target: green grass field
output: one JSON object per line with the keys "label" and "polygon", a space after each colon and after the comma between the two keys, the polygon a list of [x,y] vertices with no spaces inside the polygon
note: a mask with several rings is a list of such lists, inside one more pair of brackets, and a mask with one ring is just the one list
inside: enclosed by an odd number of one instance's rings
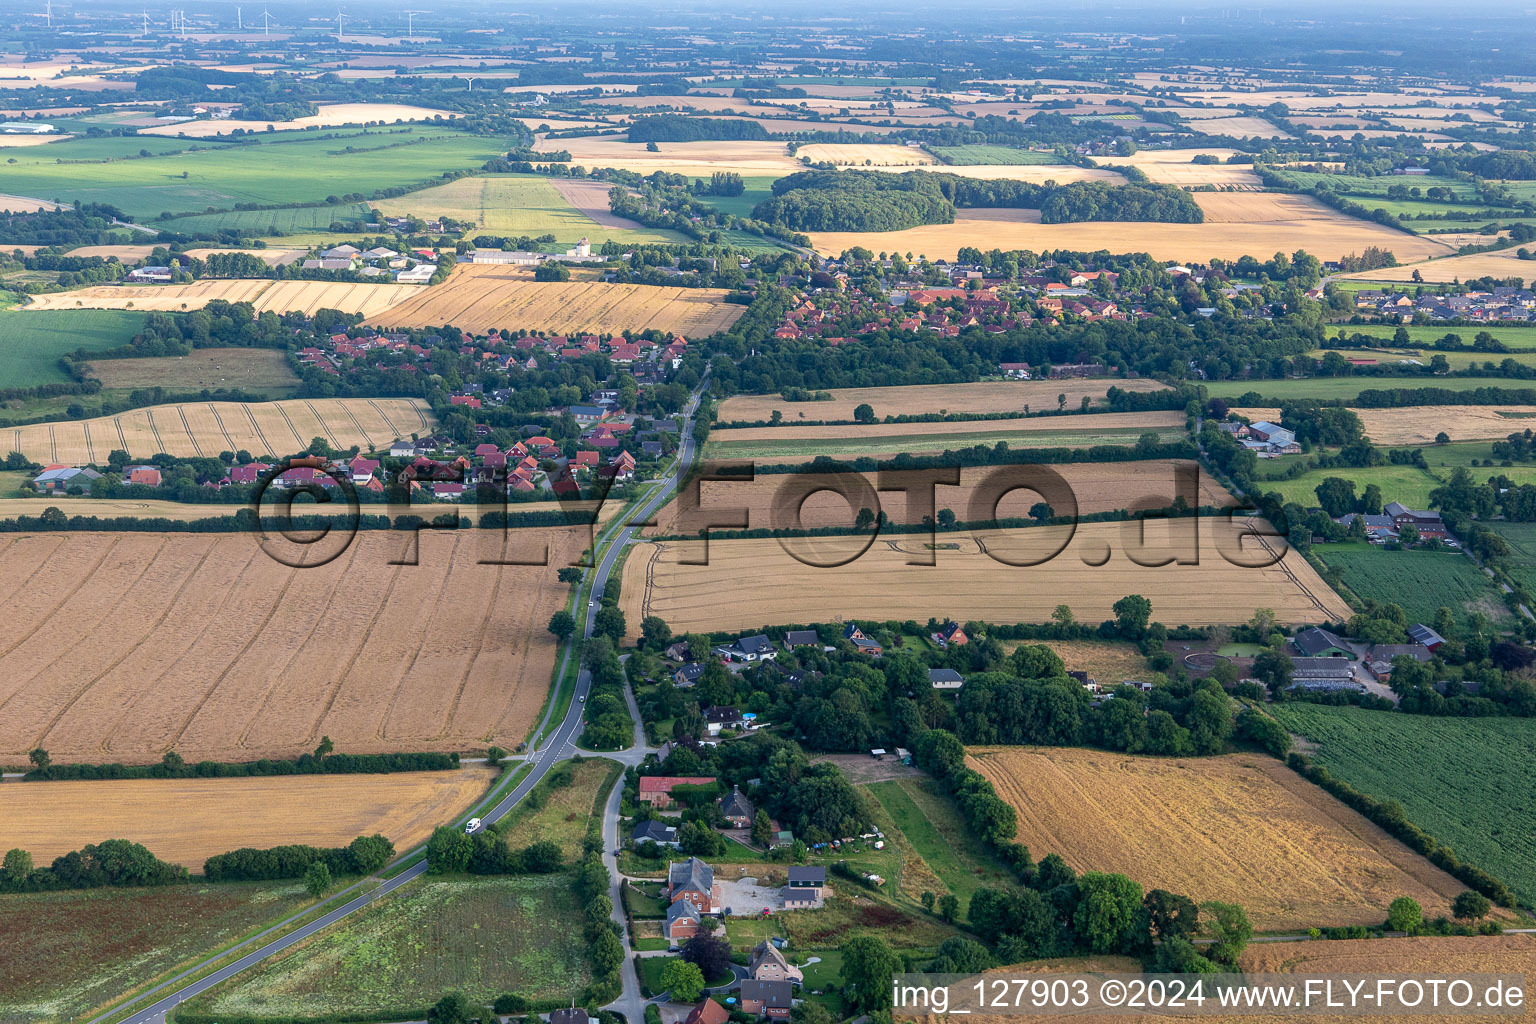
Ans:
{"label": "green grass field", "polygon": [[853,456],[900,452],[932,452],[960,449],[980,444],[994,445],[1002,441],[1012,448],[1024,449],[1054,447],[1083,448],[1099,445],[1135,445],[1142,433],[1156,432],[1163,442],[1185,435],[1177,430],[1146,431],[1106,428],[1085,430],[1034,431],[998,430],[960,433],[897,435],[883,437],[733,441],[708,441],[705,456],[712,458],[776,458],[830,456]]}
{"label": "green grass field", "polygon": [[0,943],[6,951],[0,958],[0,1023],[15,1024],[83,1018],[87,1011],[204,954],[239,939],[260,926],[297,911],[312,902],[297,882],[174,886],[138,889],[104,889],[0,896]]}
{"label": "green grass field", "polygon": [[1011,884],[1012,876],[971,835],[950,799],[937,793],[933,782],[926,778],[873,783],[867,787],[912,847],[948,890],[960,899],[962,908],[968,905],[971,896],[978,888]]}
{"label": "green grass field", "polygon": [[[506,151],[515,139],[482,137],[440,127],[421,127],[395,133],[339,139],[298,138],[282,133],[254,144],[196,143],[174,140],[175,151],[145,158],[96,163],[62,162],[134,156],[143,148],[159,151],[141,138],[88,139],[13,150],[15,164],[7,164],[5,186],[7,193],[54,200],[110,203],[136,218],[153,218],[161,212],[201,212],[210,207],[229,208],[240,202],[279,205],[322,200],[331,195],[366,194],[380,188],[412,184],[438,177],[446,170],[475,168]],[[416,139],[429,140],[420,144],[396,145]]]}
{"label": "green grass field", "polygon": [[93,351],[103,351],[125,345],[144,324],[143,312],[108,310],[66,310],[25,312],[0,310],[0,381],[6,387],[29,387],[71,380],[58,363],[60,357],[81,348]]}
{"label": "green grass field", "polygon": [[1044,152],[997,145],[978,144],[947,147],[935,147],[934,152],[955,165],[1026,165],[1059,163],[1060,159],[1054,152]]}
{"label": "green grass field", "polygon": [[498,831],[514,847],[524,847],[538,841],[552,841],[560,845],[569,864],[577,861],[590,822],[607,796],[621,768],[617,763],[606,759],[585,759],[580,763],[552,770],[526,800],[498,825]]}
{"label": "green grass field", "polygon": [[298,949],[292,950],[186,1004],[190,1012],[257,1018],[317,1017],[416,1020],[448,990],[462,990],[474,1005],[488,1003],[498,994],[516,991],[534,1000],[565,1000],[578,995],[590,977],[578,903],[568,874],[462,879],[425,878],[376,903]]}
{"label": "green grass field", "polygon": [[730,197],[722,196],[699,196],[700,200],[723,212],[742,217],[750,217],[753,208],[759,203],[772,196],[771,185],[777,178],[771,174],[767,176],[744,176],[745,191],[739,196]]}
{"label": "green grass field", "polygon": [[[1295,379],[1214,381],[1207,385],[1210,395],[1235,404],[1272,404],[1291,399],[1355,399],[1362,390],[1381,390],[1394,388],[1434,387],[1457,391],[1491,387],[1521,386],[1505,378],[1463,377],[1418,378],[1414,377],[1333,377]],[[1255,393],[1260,401],[1252,402],[1243,397]]]}
{"label": "green grass field", "polygon": [[[1468,345],[1478,333],[1485,330],[1512,350],[1536,350],[1536,327],[1502,325],[1472,326],[1403,325],[1411,344],[1418,346],[1429,346],[1449,334],[1456,334]],[[1395,338],[1397,325],[1381,324],[1353,325],[1354,324],[1328,326],[1327,333],[1332,338],[1342,333],[1346,336],[1360,334],[1387,339]],[[1480,361],[1490,359],[1497,361],[1504,357],[1505,353],[1469,353]],[[1431,348],[1426,354],[1435,354]]]}
{"label": "green grass field", "polygon": [[247,210],[213,214],[201,214],[151,224],[173,232],[191,233],[232,230],[251,237],[275,237],[328,231],[332,223],[367,222],[372,219],[372,211],[365,203],[348,203],[315,207],[295,207],[266,210]]}
{"label": "green grass field", "polygon": [[1373,483],[1380,487],[1385,501],[1397,500],[1416,508],[1427,507],[1429,492],[1442,485],[1440,481],[1426,471],[1410,465],[1387,465],[1360,469],[1313,469],[1294,479],[1284,480],[1257,480],[1255,486],[1260,493],[1279,492],[1286,502],[1296,502],[1305,507],[1314,507],[1318,503],[1315,488],[1329,477],[1347,478],[1355,483],[1357,495],[1362,494],[1366,486]]}
{"label": "green grass field", "polygon": [[1510,546],[1513,553],[1503,562],[1511,575],[1526,589],[1536,591],[1536,523],[1488,522],[1487,526],[1501,536]]}
{"label": "green grass field", "polygon": [[1506,718],[1443,718],[1284,702],[1270,709],[1284,727],[1318,745],[1311,757],[1335,775],[1376,798],[1400,802],[1410,820],[1453,849],[1461,859],[1489,871],[1507,882],[1525,904],[1536,901],[1536,826],[1529,809],[1536,804],[1536,775],[1528,769],[1536,755],[1536,720]]}
{"label": "green grass field", "polygon": [[1449,606],[1463,622],[1473,612],[1480,611],[1496,622],[1510,617],[1494,584],[1466,556],[1459,553],[1412,550],[1391,551],[1361,542],[1319,545],[1313,550],[1326,564],[1340,571],[1346,584],[1357,596],[1400,605],[1411,621],[1430,622],[1439,606]]}
{"label": "green grass field", "polygon": [[1367,200],[1375,197],[1384,203],[1388,189],[1395,185],[1403,185],[1409,188],[1419,188],[1421,192],[1431,187],[1442,187],[1451,189],[1457,201],[1476,202],[1477,192],[1472,184],[1460,180],[1432,175],[1418,176],[1384,175],[1367,177],[1357,175],[1316,173],[1285,168],[1283,173],[1308,188],[1319,183],[1327,184],[1335,191],[1355,197],[1364,205],[1375,207]]}

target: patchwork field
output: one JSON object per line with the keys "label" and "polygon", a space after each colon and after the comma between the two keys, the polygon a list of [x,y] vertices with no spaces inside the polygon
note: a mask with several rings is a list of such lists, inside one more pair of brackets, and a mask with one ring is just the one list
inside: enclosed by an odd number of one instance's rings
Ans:
{"label": "patchwork field", "polygon": [[[1249,165],[1225,163],[1226,159],[1237,151],[1229,149],[1141,150],[1127,157],[1115,156],[1109,163],[1138,167],[1152,182],[1185,185],[1199,184],[1259,186],[1260,182]],[[1190,161],[1197,154],[1215,155],[1222,162],[1215,164],[1197,164]]]}
{"label": "patchwork field", "polygon": [[347,283],[253,279],[217,280],[205,279],[182,285],[96,286],[33,297],[23,311],[85,308],[98,309],[126,309],[173,312],[202,308],[214,299],[251,303],[256,312],[302,312],[309,315],[322,308],[374,317],[429,290],[425,286],[384,283]]}
{"label": "patchwork field", "polygon": [[[481,765],[456,770],[368,775],[319,775],[216,779],[145,779],[47,782],[5,786],[0,795],[0,813],[6,821],[6,844],[29,850],[37,863],[46,863],[86,842],[117,837],[140,842],[162,859],[199,871],[207,857],[241,847],[264,848],[293,842],[325,847],[344,846],[358,835],[385,834],[400,853],[425,840],[435,826],[454,819],[483,795],[497,771]],[[88,827],[60,807],[92,807]]]}
{"label": "patchwork field", "polygon": [[140,134],[202,138],[228,134],[236,129],[261,132],[272,131],[292,131],[352,124],[422,121],[436,118],[451,119],[462,115],[452,112],[394,103],[340,103],[319,106],[317,114],[285,121],[215,120],[197,120],[140,129]]}
{"label": "patchwork field", "polygon": [[[1211,258],[1236,259],[1244,255],[1268,256],[1277,251],[1304,249],[1322,259],[1336,259],[1374,245],[1389,250],[1405,262],[1453,252],[1448,245],[1328,211],[1332,216],[1287,220],[1188,224],[1145,222],[1093,222],[1041,225],[1037,210],[960,210],[952,224],[931,225],[890,232],[817,232],[811,236],[817,252],[835,256],[856,245],[876,251],[909,251],[935,259],[953,259],[960,247],[1045,250],[1145,252],[1158,259],[1204,261]],[[1197,199],[1225,193],[1195,193]]]}
{"label": "patchwork field", "polygon": [[883,167],[932,165],[938,163],[932,155],[915,146],[879,144],[843,144],[815,143],[798,147],[795,158],[808,158],[814,163],[829,163],[839,166],[876,166]]}
{"label": "patchwork field", "polygon": [[541,330],[558,333],[659,329],[698,338],[729,328],[742,314],[746,307],[721,301],[727,292],[718,289],[676,288],[594,282],[535,282],[527,271],[507,266],[469,265],[456,268],[446,283],[420,292],[417,297],[372,318],[371,323],[395,328],[448,324],[478,333],[494,328]]}
{"label": "patchwork field", "polygon": [[[1066,480],[1076,498],[1078,514],[1090,514],[1128,507],[1165,508],[1174,504],[1176,467],[1199,469],[1198,463],[1173,460],[1150,460],[1138,462],[1058,464],[1048,467]],[[700,485],[701,509],[748,509],[750,529],[775,526],[774,508],[780,488],[800,485],[808,478],[804,474],[784,475],[766,474],[749,481],[703,481]],[[811,496],[800,506],[800,521],[805,528],[851,526],[859,509],[833,491],[822,491]],[[969,521],[977,486],[1000,467],[961,467],[959,486],[941,485],[933,490],[935,510],[951,509],[961,521]],[[889,490],[879,495],[880,508],[897,524],[921,523],[924,505]],[[996,519],[1026,518],[1041,495],[1022,489],[1009,494],[996,505]],[[1233,506],[1235,499],[1215,480],[1202,472],[1198,478],[1193,505]],[[880,484],[909,483],[915,490],[923,491],[924,472],[859,473],[873,491]],[[644,532],[654,535],[677,534],[679,507],[675,500],[656,514],[657,524]],[[782,499],[787,526],[792,520],[792,500]],[[830,486],[838,482],[835,476],[820,477]],[[1070,509],[1060,508],[1057,513],[1067,515]]]}
{"label": "patchwork field", "polygon": [[1536,898],[1536,827],[1524,810],[1536,800],[1536,780],[1526,768],[1536,754],[1536,724],[1529,719],[1432,717],[1367,711],[1356,708],[1287,703],[1274,706],[1273,712],[1286,728],[1311,742],[1313,760],[1362,791],[1383,800],[1395,800],[1403,806],[1409,820],[1455,850],[1462,859],[1485,869],[1506,882],[1525,904]]}
{"label": "patchwork field", "polygon": [[752,458],[782,462],[807,460],[817,456],[889,456],[899,453],[922,454],[983,444],[1025,448],[1052,447],[1085,448],[1097,445],[1134,445],[1143,433],[1152,432],[1165,442],[1183,434],[1184,416],[1179,411],[1128,413],[1094,413],[998,420],[976,420],[924,423],[740,428],[712,431],[706,446],[706,455],[716,458]]}
{"label": "patchwork field", "polygon": [[103,388],[134,388],[159,386],[167,388],[203,389],[234,388],[245,390],[290,390],[301,382],[288,365],[285,353],[277,349],[238,348],[198,348],[184,356],[102,360],[91,364],[91,374],[102,381]]}
{"label": "patchwork field", "polygon": [[373,905],[316,938],[241,975],[186,1004],[187,1011],[222,1018],[283,1020],[336,1015],[350,1019],[419,1019],[447,991],[462,991],[474,1005],[486,1005],[499,994],[515,991],[537,1001],[568,999],[590,980],[583,931],[569,924],[582,914],[568,874],[450,880],[428,877]]}
{"label": "patchwork field", "polygon": [[[56,533],[6,535],[0,555],[0,610],[9,626],[0,651],[0,759],[22,764],[28,751],[42,745],[58,761],[155,761],[171,748],[190,761],[289,756],[312,748],[327,734],[342,751],[474,750],[495,742],[510,749],[523,740],[547,693],[557,645],[544,624],[568,600],[568,587],[555,581],[556,567],[569,564],[589,539],[576,529],[543,533],[538,541],[502,550],[499,533],[477,530],[421,539],[418,565],[391,565],[409,555],[412,534],[364,530],[333,562],[300,570],[275,561],[247,534]],[[493,558],[536,558],[547,544],[549,566],[480,564]]]}
{"label": "patchwork field", "polygon": [[1344,275],[1346,279],[1391,282],[1412,282],[1417,271],[1420,280],[1430,283],[1447,283],[1489,276],[1499,278],[1518,277],[1527,282],[1536,277],[1536,264],[1518,259],[1513,249],[1411,263],[1407,263],[1399,255],[1400,266]]}
{"label": "patchwork field", "polygon": [[[899,620],[943,614],[960,621],[1045,622],[1058,603],[1067,602],[1080,621],[1099,621],[1111,616],[1111,604],[1134,592],[1152,601],[1152,617],[1169,625],[1231,623],[1247,620],[1256,608],[1273,608],[1282,623],[1316,623],[1348,618],[1348,609],[1294,550],[1264,569],[1234,565],[1221,556],[1222,549],[1250,563],[1274,559],[1251,538],[1245,538],[1240,556],[1234,527],[1217,520],[1147,521],[1144,561],[1156,561],[1153,551],[1167,557],[1171,529],[1179,539],[1197,530],[1200,564],[1145,566],[1131,561],[1126,552],[1139,544],[1137,523],[1084,523],[1073,533],[1063,526],[940,536],[931,549],[925,534],[879,538],[860,556],[868,536],[800,538],[787,542],[800,557],[789,555],[776,539],[710,541],[707,566],[680,562],[703,557],[702,541],[650,543],[636,547],[625,563],[622,606],[634,630],[646,614],[661,615],[676,632],[740,629],[787,621],[838,621],[850,617]],[[1003,563],[998,559],[1046,561],[1028,567]]]}
{"label": "patchwork field", "polygon": [[[788,402],[779,395],[736,395],[717,406],[717,423],[766,423],[777,410],[786,421],[805,419],[824,421],[851,420],[858,405],[870,404],[877,418],[890,415],[1019,413],[1027,407],[1043,412],[1058,404],[1058,396],[1065,394],[1065,406],[1076,408],[1084,397],[1101,403],[1109,387],[1137,393],[1165,390],[1164,383],[1144,378],[1123,380],[1005,381],[840,389],[830,390],[831,400],[810,402]],[[904,424],[909,428],[923,428],[924,424]]]}
{"label": "patchwork field", "polygon": [[1330,925],[1380,924],[1392,899],[1406,895],[1419,900],[1427,915],[1448,914],[1450,900],[1466,887],[1273,758],[1247,753],[1195,759],[1136,757],[1083,748],[972,748],[968,762],[988,778],[1019,815],[1018,839],[1038,858],[1055,851],[1076,869],[1123,872],[1148,888],[1161,887],[1201,901],[1212,899],[1241,903],[1258,931]]}
{"label": "patchwork field", "polygon": [[589,168],[612,167],[649,175],[657,170],[707,178],[716,171],[733,171],[743,174],[780,176],[805,169],[798,161],[788,156],[786,144],[774,141],[736,141],[662,142],[657,144],[658,152],[648,152],[643,144],[629,142],[614,136],[539,139],[533,148],[543,151],[565,150],[571,153],[571,162]]}
{"label": "patchwork field", "polygon": [[1428,622],[1440,606],[1450,607],[1461,622],[1477,611],[1497,622],[1508,621],[1510,614],[1493,582],[1468,558],[1460,553],[1413,550],[1391,551],[1362,542],[1318,546],[1315,551],[1327,565],[1340,571],[1345,585],[1361,597],[1400,605],[1411,621]]}
{"label": "patchwork field", "polygon": [[0,444],[42,463],[104,464],[112,449],[123,449],[136,458],[148,458],[161,452],[181,457],[216,456],[222,451],[246,450],[254,455],[279,457],[307,450],[315,437],[325,437],[334,448],[345,450],[355,444],[373,451],[401,437],[432,432],[437,422],[421,399],[374,399],[299,399],[257,403],[212,402],[146,407],[111,416],[76,421],[36,424],[0,430]]}
{"label": "patchwork field", "polygon": [[605,224],[572,205],[565,191],[569,185],[594,186],[600,192],[601,212],[614,222],[607,209],[608,182],[565,182],[537,175],[520,176],[466,177],[400,197],[374,202],[372,206],[386,216],[417,216],[426,219],[441,216],[476,223],[482,232],[508,237],[554,235],[557,245],[568,247],[584,236],[595,245],[611,239],[632,243],[677,243],[685,240],[679,233],[652,229],[628,222]]}
{"label": "patchwork field", "polygon": [[37,1024],[90,1016],[88,1011],[157,976],[238,939],[260,926],[298,911],[311,902],[299,882],[167,886],[158,888],[107,888],[47,893],[0,895],[0,939],[8,952],[0,961],[0,1021],[4,1024]]}

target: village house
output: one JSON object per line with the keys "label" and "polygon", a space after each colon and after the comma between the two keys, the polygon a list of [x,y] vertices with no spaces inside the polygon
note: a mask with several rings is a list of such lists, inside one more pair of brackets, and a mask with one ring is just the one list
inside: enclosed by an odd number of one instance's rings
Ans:
{"label": "village house", "polygon": [[642,776],[639,780],[638,796],[640,802],[659,809],[666,809],[675,805],[671,790],[680,785],[698,786],[712,784],[717,780],[713,777],[692,777]]}
{"label": "village house", "polygon": [[683,1020],[681,1024],[726,1024],[730,1016],[729,1012],[712,998],[707,998],[692,1008]]}
{"label": "village house", "polygon": [[879,657],[883,651],[880,644],[867,636],[857,625],[850,623],[845,627],[844,634],[845,639],[852,643],[859,653],[868,654],[875,657]]}
{"label": "village house", "polygon": [[780,895],[786,909],[810,909],[819,908],[828,892],[825,867],[791,866],[788,870],[787,884],[781,888]]}
{"label": "village house", "polygon": [[1352,659],[1355,655],[1353,650],[1341,638],[1329,631],[1318,627],[1312,627],[1298,632],[1291,640],[1291,644],[1299,655],[1306,658],[1339,658]]}
{"label": "village house", "polygon": [[696,857],[690,857],[687,861],[669,863],[667,894],[669,901],[674,904],[686,900],[694,904],[702,914],[716,914],[720,908],[718,888],[715,883],[713,867]]}
{"label": "village house", "polygon": [[930,639],[943,650],[949,646],[962,646],[969,642],[969,638],[961,626],[957,623],[950,621],[938,631],[932,634]]}
{"label": "village house", "polygon": [[741,1008],[744,1013],[774,1020],[785,1020],[789,1017],[793,1001],[793,985],[787,980],[766,980],[746,979],[741,982],[739,993]]}
{"label": "village house", "polygon": [[936,690],[958,690],[962,688],[964,681],[960,673],[953,669],[947,668],[928,669],[928,676],[931,687]]}
{"label": "village house", "polygon": [[1391,518],[1394,526],[1400,534],[1405,525],[1414,527],[1421,539],[1452,540],[1451,535],[1438,512],[1412,510],[1398,501],[1388,502],[1384,509],[1385,514]]}
{"label": "village house", "polygon": [[760,634],[742,638],[730,644],[714,648],[714,652],[728,660],[744,662],[753,662],[761,660],[775,660],[777,653],[767,635]]}
{"label": "village house", "polygon": [[755,813],[755,809],[752,803],[742,794],[738,786],[733,788],[732,792],[721,799],[719,806],[722,814],[734,829],[745,829],[751,827]]}
{"label": "village house", "polygon": [[677,827],[657,819],[650,819],[635,824],[630,837],[632,844],[638,844],[644,842],[650,842],[675,848],[677,844]]}
{"label": "village house", "polygon": [[684,898],[675,901],[668,908],[663,924],[664,937],[676,946],[697,934],[703,917],[702,909],[690,899]]}
{"label": "village house", "polygon": [[763,941],[752,950],[747,967],[749,977],[754,980],[767,981],[785,981],[794,984],[803,984],[803,973],[801,969],[790,964],[780,949],[769,941]]}
{"label": "village house", "polygon": [[711,736],[715,736],[725,729],[738,729],[744,725],[744,719],[738,708],[727,706],[709,706],[702,711],[707,731]]}
{"label": "village house", "polygon": [[587,1010],[581,1007],[576,1007],[573,1003],[572,1007],[557,1009],[549,1013],[549,1024],[592,1024],[596,1019],[590,1017]]}
{"label": "village house", "polygon": [[791,650],[797,647],[808,646],[820,646],[821,642],[818,632],[814,630],[791,630],[786,632],[783,646],[787,649]]}

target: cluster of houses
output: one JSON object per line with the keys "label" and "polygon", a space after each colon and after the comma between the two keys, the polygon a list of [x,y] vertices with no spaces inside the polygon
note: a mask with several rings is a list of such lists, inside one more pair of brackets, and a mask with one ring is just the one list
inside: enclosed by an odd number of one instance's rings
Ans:
{"label": "cluster of houses", "polygon": [[1293,431],[1271,422],[1262,420],[1247,424],[1236,422],[1223,422],[1218,425],[1219,429],[1235,438],[1246,448],[1254,452],[1259,458],[1271,458],[1302,453],[1302,448]]}
{"label": "cluster of houses", "polygon": [[1381,515],[1348,513],[1334,520],[1348,528],[1357,518],[1362,520],[1367,539],[1370,543],[1379,544],[1400,540],[1404,527],[1412,527],[1420,540],[1437,540],[1451,547],[1459,547],[1459,543],[1445,524],[1439,512],[1431,510],[1414,510],[1395,500],[1384,505]]}
{"label": "cluster of houses", "polygon": [[1434,321],[1448,321],[1457,320],[1494,323],[1527,324],[1536,322],[1536,293],[1529,289],[1510,286],[1496,286],[1488,290],[1468,290],[1453,294],[1424,294],[1419,296],[1381,290],[1363,290],[1356,293],[1355,304],[1358,312],[1408,324],[1421,316]]}
{"label": "cluster of houses", "polygon": [[1374,644],[1348,641],[1326,629],[1314,627],[1298,632],[1287,644],[1287,653],[1291,655],[1293,666],[1291,689],[1318,692],[1341,691],[1366,692],[1368,681],[1385,685],[1389,682],[1395,658],[1405,656],[1420,662],[1429,662],[1444,640],[1434,629],[1421,623],[1409,627],[1410,644]]}
{"label": "cluster of houses", "polygon": [[365,277],[375,277],[403,284],[428,284],[437,270],[437,253],[429,249],[418,249],[403,253],[381,246],[362,250],[348,243],[323,250],[318,256],[304,259],[300,269],[310,270],[355,271]]}
{"label": "cluster of houses", "polygon": [[[706,918],[735,914],[738,908],[725,905],[712,866],[696,857],[690,857],[684,861],[669,863],[667,884],[664,893],[668,906],[662,926],[664,936],[676,947],[700,932]],[[825,866],[796,866],[788,867],[786,883],[778,892],[779,909],[819,909],[829,893]],[[742,907],[741,913],[754,912],[755,908]],[[762,907],[763,912],[771,913],[775,907]]]}
{"label": "cluster of houses", "polygon": [[[460,354],[488,367],[510,373],[539,370],[541,356],[545,362],[574,360],[589,354],[605,354],[610,362],[628,368],[640,384],[663,382],[668,371],[678,367],[689,344],[685,338],[673,334],[665,343],[620,337],[602,337],[593,334],[512,336],[493,329],[480,339],[467,335],[429,334],[417,341],[400,332],[379,332],[370,327],[359,327],[350,332],[338,332],[297,353],[301,364],[339,378],[349,365],[366,366],[371,358],[375,369],[389,369],[377,356],[392,353],[411,357],[402,366],[413,372],[423,372],[420,364],[428,362],[433,348],[443,345],[456,346]],[[504,403],[512,394],[511,388],[479,394],[468,392],[453,396],[473,408]]]}
{"label": "cluster of houses", "polygon": [[603,262],[606,258],[592,253],[589,240],[583,236],[574,246],[561,253],[546,253],[530,251],[477,248],[470,253],[469,262],[475,264],[525,266],[535,266],[546,262],[583,263]]}

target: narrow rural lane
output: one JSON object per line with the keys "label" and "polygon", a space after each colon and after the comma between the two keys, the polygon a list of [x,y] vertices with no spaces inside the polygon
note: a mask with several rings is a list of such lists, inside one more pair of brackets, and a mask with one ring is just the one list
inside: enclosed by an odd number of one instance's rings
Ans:
{"label": "narrow rural lane", "polygon": [[[83,1023],[94,1024],[121,1019],[126,1024],[157,1024],[181,1003],[269,959],[381,899],[424,874],[428,868],[424,860],[381,882],[376,876],[361,880],[342,892],[357,890],[359,894],[342,906],[271,941],[203,977],[195,976],[209,968],[207,960],[143,992],[143,999],[164,991],[169,994],[125,1017],[120,1011],[109,1011]],[[481,817],[487,824],[500,820],[528,795],[555,763],[578,752],[576,741],[583,727],[582,712],[591,684],[590,673],[583,667],[577,681],[576,695],[554,736],[526,757],[533,767],[528,775]],[[685,409],[678,460],[672,480],[659,488],[635,510],[622,513],[626,524],[642,523],[665,503],[690,469],[696,447],[692,432],[693,417],[708,381],[707,373]],[[623,525],[600,554],[590,593],[601,594],[624,546],[633,541],[639,526]],[[224,957],[247,945],[256,945],[297,918],[290,918],[218,955]],[[631,993],[639,998],[639,988],[632,962],[626,957],[625,1001]],[[591,636],[599,604],[590,601],[583,622],[582,637]],[[621,787],[615,787],[612,804],[611,828],[617,830],[617,800]],[[627,762],[644,753],[639,741],[635,751],[618,757]],[[617,866],[609,853],[607,863],[616,879]],[[639,1012],[629,1020],[638,1024],[643,1015],[643,999]],[[610,816],[605,814],[604,828],[610,828]],[[567,644],[567,658],[576,645]]]}

